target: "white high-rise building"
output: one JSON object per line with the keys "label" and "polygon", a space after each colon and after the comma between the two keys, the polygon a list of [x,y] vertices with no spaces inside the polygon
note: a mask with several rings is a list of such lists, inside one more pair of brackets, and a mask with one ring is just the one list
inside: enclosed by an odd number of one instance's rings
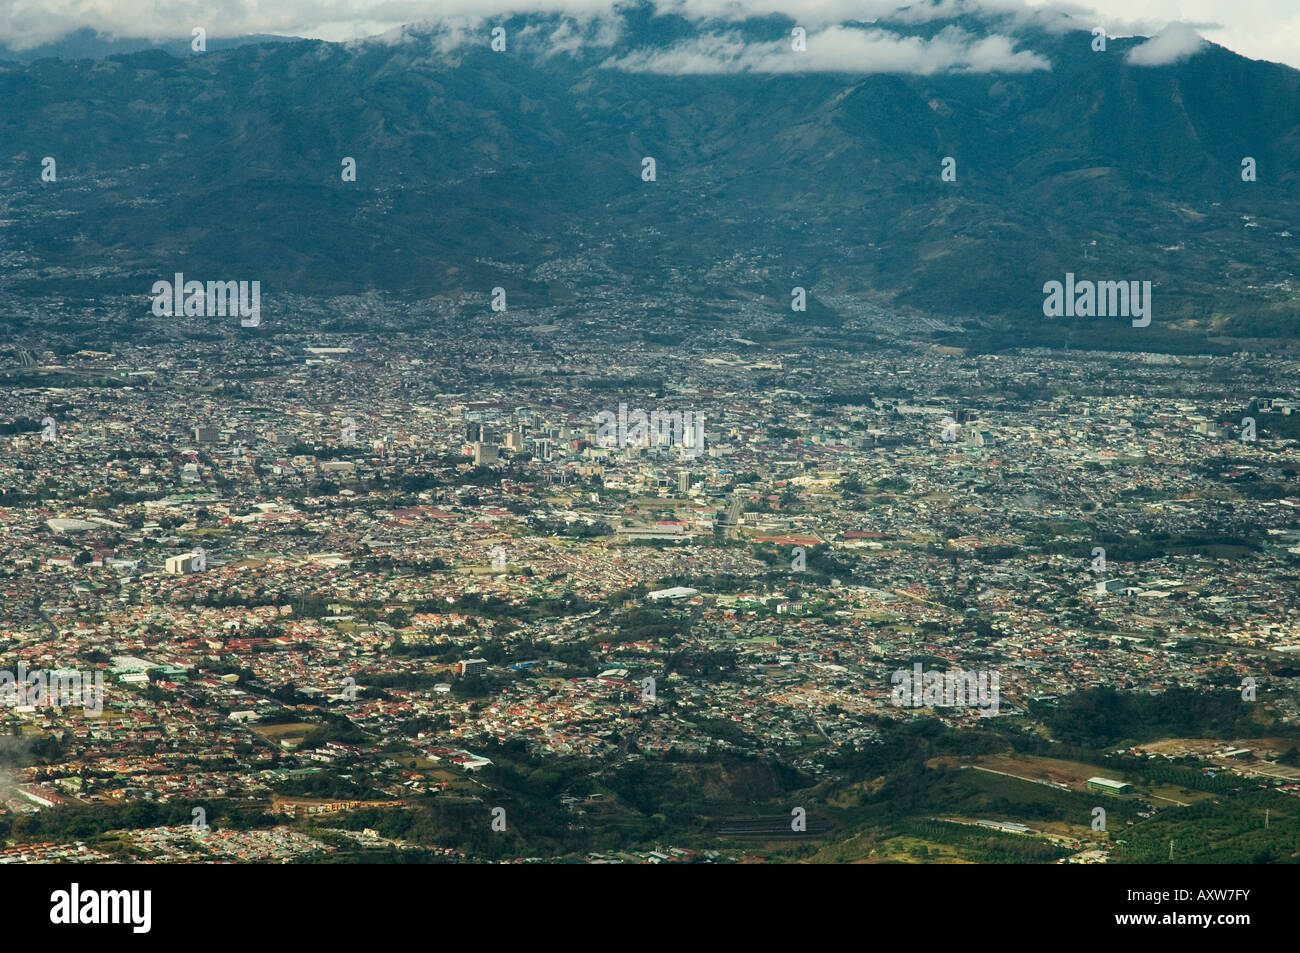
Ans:
{"label": "white high-rise building", "polygon": [[188,553],[170,557],[165,560],[165,573],[179,575],[188,574],[198,571],[198,556],[194,553]]}

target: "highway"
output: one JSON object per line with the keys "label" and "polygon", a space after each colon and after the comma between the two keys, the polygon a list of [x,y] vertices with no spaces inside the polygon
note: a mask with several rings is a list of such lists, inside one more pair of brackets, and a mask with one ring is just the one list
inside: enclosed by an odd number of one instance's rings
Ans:
{"label": "highway", "polygon": [[742,496],[737,492],[732,498],[727,510],[724,522],[726,529],[726,535],[730,538],[735,538],[738,534],[741,513],[744,501]]}

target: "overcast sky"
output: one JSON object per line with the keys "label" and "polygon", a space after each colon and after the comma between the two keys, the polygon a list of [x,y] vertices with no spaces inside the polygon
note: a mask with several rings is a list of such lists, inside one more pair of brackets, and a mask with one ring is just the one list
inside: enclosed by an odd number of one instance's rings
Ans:
{"label": "overcast sky", "polygon": [[[1094,0],[1082,5],[1103,15],[1103,23],[1128,19],[1145,21],[1148,25],[1181,22],[1195,27],[1202,36],[1248,57],[1286,63],[1300,69],[1300,0]],[[1034,6],[1047,6],[1044,2],[1033,0]]]}
{"label": "overcast sky", "polygon": [[[432,21],[463,27],[506,13],[545,11],[571,14],[590,27],[564,39],[570,45],[607,38],[599,24],[617,0],[250,0],[0,0],[0,40],[19,50],[53,40],[74,29],[88,27],[117,37],[188,38],[191,26],[203,26],[213,38],[272,32],[341,41],[385,33],[407,24]],[[903,43],[886,34],[856,35],[833,29],[844,20],[869,19],[910,3],[902,0],[654,0],[659,8],[713,23],[704,42],[674,52],[670,58],[619,61],[620,67],[675,71],[765,70],[778,61],[763,45],[741,49],[717,22],[755,13],[781,12],[790,15],[823,40],[819,56],[801,61],[814,68],[837,68],[844,62],[864,63],[870,59],[901,69],[922,72],[952,68],[980,70],[1046,68],[1012,36],[987,39],[954,34],[935,44]],[[1079,3],[1050,0],[926,0],[914,4],[921,19],[968,5],[1003,11],[1032,10],[1049,19],[1059,11],[1072,13],[1075,21],[1105,26],[1111,35],[1155,34],[1172,23],[1179,24],[1145,55],[1151,65],[1189,53],[1195,45],[1191,31],[1249,57],[1283,62],[1300,69],[1300,0],[1085,0]]]}

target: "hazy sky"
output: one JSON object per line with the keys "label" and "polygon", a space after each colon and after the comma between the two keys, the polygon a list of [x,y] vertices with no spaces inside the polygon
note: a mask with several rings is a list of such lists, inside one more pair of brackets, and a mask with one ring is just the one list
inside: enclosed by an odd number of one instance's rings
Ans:
{"label": "hazy sky", "polygon": [[[213,38],[254,33],[276,33],[342,40],[383,33],[404,24],[434,21],[465,26],[506,13],[561,12],[596,25],[618,0],[276,0],[0,0],[0,40],[20,49],[50,41],[76,28],[89,27],[118,37],[187,38],[192,26],[203,26]],[[1300,0],[1085,0],[1079,3],[1050,0],[920,0],[918,19],[971,6],[1006,11],[1068,11],[1079,21],[1094,21],[1113,35],[1154,34],[1172,22],[1190,26],[1205,37],[1249,57],[1279,61],[1300,68]],[[736,19],[746,14],[787,13],[814,32],[849,19],[870,19],[909,3],[900,0],[655,0],[658,8],[709,21]],[[911,51],[926,68],[1032,68],[1032,50],[1017,59],[1002,38],[983,48],[970,37],[959,37],[942,48]],[[684,50],[666,70],[689,63],[693,56],[706,70],[725,60],[729,68],[762,68],[764,50],[727,50],[728,36],[721,34],[705,49]],[[862,52],[908,60],[910,51],[877,35]],[[838,42],[837,57],[856,55],[851,45],[860,38],[829,32],[826,46]],[[1186,28],[1168,34],[1164,47],[1186,46]],[[576,44],[601,35],[598,28],[574,37]]]}

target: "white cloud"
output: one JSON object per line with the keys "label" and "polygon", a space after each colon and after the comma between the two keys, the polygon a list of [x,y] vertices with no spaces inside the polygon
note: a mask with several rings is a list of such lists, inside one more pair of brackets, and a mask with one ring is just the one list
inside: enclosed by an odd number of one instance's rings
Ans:
{"label": "white cloud", "polygon": [[366,35],[383,34],[407,24],[432,21],[454,25],[459,28],[517,14],[557,13],[583,22],[610,15],[618,0],[435,0],[287,0],[154,0],[150,4],[136,0],[0,0],[0,40],[19,50],[52,41],[76,29],[89,28],[113,37],[142,38],[152,40],[189,39],[192,27],[204,27],[209,37],[236,37],[259,33],[302,36],[333,41],[351,40]]}
{"label": "white cloud", "polygon": [[[610,45],[621,20],[616,11],[630,0],[149,0],[0,0],[0,41],[21,50],[52,41],[78,28],[89,28],[113,37],[188,40],[192,27],[203,26],[211,39],[262,33],[296,35],[340,42],[387,33],[390,43],[404,24],[438,24],[439,51],[464,42],[486,41],[486,29],[503,18],[518,14],[551,13],[574,19],[577,28],[548,36],[551,53]],[[902,24],[941,20],[966,12],[981,11],[1005,15],[998,29],[1007,43],[1027,24],[1052,30],[1104,26],[1110,35],[1154,35],[1173,22],[1196,24],[1204,36],[1247,56],[1277,60],[1300,67],[1300,2],[1294,0],[862,0],[651,0],[659,12],[681,14],[711,33],[753,16],[787,15],[813,33],[848,24]],[[985,69],[1018,55],[996,41],[990,47],[968,50],[966,65],[947,68]],[[911,50],[914,61],[924,68],[945,51],[942,43],[930,51]],[[1163,55],[1179,47],[1167,36],[1143,55]],[[879,48],[876,54],[906,57],[906,47],[890,54]],[[1023,64],[1031,52],[1012,64]]]}
{"label": "white cloud", "polygon": [[[1135,35],[1152,36],[1172,21],[1194,24],[1205,38],[1247,57],[1285,63],[1300,69],[1300,4],[1295,0],[1088,0],[1087,5],[1097,11],[1095,25],[1105,25],[1111,35]],[[1027,0],[1030,4],[1056,6],[1055,0]]]}
{"label": "white cloud", "polygon": [[1126,58],[1128,62],[1140,66],[1157,66],[1170,64],[1192,56],[1205,46],[1205,40],[1191,27],[1181,23],[1175,23],[1169,25],[1155,36],[1130,50]]}
{"label": "white cloud", "polygon": [[1023,72],[1051,68],[1047,60],[1031,52],[1014,50],[1015,42],[1004,36],[974,37],[956,28],[947,28],[931,39],[899,35],[878,29],[832,26],[807,34],[806,51],[793,52],[789,38],[763,43],[747,43],[734,34],[708,33],[688,40],[666,50],[641,51],[602,63],[604,67],[634,72],[678,74],[834,72],[930,74],[951,71],[996,72]]}

